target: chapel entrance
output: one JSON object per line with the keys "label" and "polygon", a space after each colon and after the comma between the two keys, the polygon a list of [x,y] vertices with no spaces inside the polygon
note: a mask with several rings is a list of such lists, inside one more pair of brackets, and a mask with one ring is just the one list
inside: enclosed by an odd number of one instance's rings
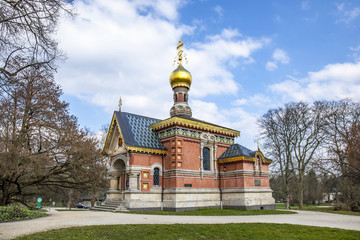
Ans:
{"label": "chapel entrance", "polygon": [[123,200],[123,191],[127,189],[126,185],[127,186],[126,182],[128,181],[125,169],[126,169],[126,167],[125,162],[121,159],[117,159],[112,165],[109,171],[110,179],[110,187],[109,192],[111,192],[114,196],[117,200]]}

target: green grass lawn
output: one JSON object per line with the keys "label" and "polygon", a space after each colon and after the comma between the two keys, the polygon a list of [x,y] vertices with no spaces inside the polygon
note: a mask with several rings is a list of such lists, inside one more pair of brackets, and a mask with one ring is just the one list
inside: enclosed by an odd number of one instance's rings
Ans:
{"label": "green grass lawn", "polygon": [[55,240],[69,239],[94,240],[99,239],[103,240],[118,239],[174,239],[180,239],[184,240],[189,239],[204,239],[208,240],[215,239],[272,239],[303,239],[309,240],[314,239],[318,240],[339,239],[360,239],[360,231],[355,231],[345,230],[295,225],[281,224],[242,223],[240,224],[185,224],[163,225],[117,225],[77,227],[54,230],[34,234],[16,239],[35,239],[39,240],[44,239],[57,239]]}
{"label": "green grass lawn", "polygon": [[122,212],[120,213],[130,213],[141,214],[162,215],[174,215],[207,216],[219,216],[240,215],[260,215],[281,214],[296,214],[296,212],[288,211],[265,210],[245,210],[225,209],[198,209],[200,210],[188,211],[181,212],[167,211],[144,211],[140,212],[136,211]]}
{"label": "green grass lawn", "polygon": [[[333,210],[333,207],[330,205],[304,205],[304,209],[302,210],[307,210],[314,211],[331,213],[340,214],[351,215],[355,215],[360,216],[360,212],[355,212],[343,210]],[[276,206],[277,209],[285,209],[285,204],[283,203],[277,203]],[[299,208],[296,204],[295,206],[291,206],[291,209],[289,210],[299,210]]]}

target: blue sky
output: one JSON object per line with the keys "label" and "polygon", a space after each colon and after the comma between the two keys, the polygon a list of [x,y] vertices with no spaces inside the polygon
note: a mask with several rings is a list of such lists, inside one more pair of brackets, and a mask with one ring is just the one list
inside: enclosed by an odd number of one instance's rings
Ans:
{"label": "blue sky", "polygon": [[176,53],[176,46],[180,37],[185,44],[184,49],[189,63],[184,66],[192,73],[193,81],[190,91],[190,106],[193,111],[193,117],[239,130],[242,136],[235,141],[254,149],[259,132],[255,121],[270,108],[275,108],[291,101],[301,101],[328,100],[350,98],[356,101],[360,101],[360,1],[289,1],[285,0],[279,1],[217,1],[213,0],[191,1],[169,1],[159,0],[151,1],[89,0],[73,2],[78,17],[62,21],[57,36],[62,50],[66,52],[68,59],[59,68],[56,79],[64,91],[63,99],[69,102],[71,112],[77,116],[80,124],[95,132],[99,131],[102,125],[109,123],[121,95],[123,102],[123,111],[164,119],[169,117],[169,111],[172,104],[172,92],[168,79],[170,74],[176,67],[173,63]]}

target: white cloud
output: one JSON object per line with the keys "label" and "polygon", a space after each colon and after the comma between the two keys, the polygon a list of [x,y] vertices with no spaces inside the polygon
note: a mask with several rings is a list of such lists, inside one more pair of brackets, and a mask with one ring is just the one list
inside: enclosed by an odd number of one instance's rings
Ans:
{"label": "white cloud", "polygon": [[180,5],[181,1],[179,0],[154,0],[150,1],[146,0],[137,0],[133,1],[133,6],[140,11],[143,12],[153,11],[153,15],[154,14],[158,16],[163,17],[169,20],[176,20],[178,17],[178,9]]}
{"label": "white cloud", "polygon": [[271,101],[269,97],[262,94],[256,94],[248,98],[243,98],[235,100],[232,104],[234,106],[240,106],[244,105],[251,106],[263,106],[268,105]]}
{"label": "white cloud", "polygon": [[[168,77],[173,69],[172,60],[176,55],[176,44],[182,35],[190,34],[195,29],[190,26],[180,25],[172,22],[164,9],[176,9],[177,1],[172,1],[170,7],[166,4],[155,9],[153,4],[145,4],[149,1],[137,1],[133,2],[106,0],[92,0],[89,4],[78,0],[75,4],[79,16],[73,20],[66,20],[61,24],[58,35],[61,42],[61,48],[67,52],[68,59],[57,74],[57,79],[66,93],[77,97],[96,105],[103,107],[106,111],[111,112],[118,101],[119,96],[123,96],[124,104],[124,109],[145,113],[149,112],[158,117],[163,117],[167,116],[172,94],[168,81]],[[192,73],[194,89],[190,94],[196,97],[203,97],[210,94],[236,93],[238,86],[229,68],[235,66],[239,58],[247,60],[251,58],[251,53],[263,46],[268,39],[255,40],[250,38],[243,38],[236,29],[224,29],[220,34],[208,37],[206,41],[195,43],[192,47],[185,43],[185,52],[190,62],[189,66],[184,66]],[[178,13],[172,13],[173,17]]]}
{"label": "white cloud", "polygon": [[271,71],[273,71],[277,69],[278,67],[277,62],[273,61],[268,61],[266,65],[266,70]]}
{"label": "white cloud", "polygon": [[336,3],[337,11],[336,15],[338,16],[336,23],[344,23],[348,24],[360,16],[360,8],[358,7],[351,8],[351,7],[350,3],[349,5],[345,3]]}
{"label": "white cloud", "polygon": [[250,55],[255,51],[263,47],[269,40],[267,39],[259,39],[257,40],[249,38],[243,39],[240,33],[236,30],[228,29],[224,29],[221,34],[208,37],[208,42],[198,42],[193,44],[193,48],[187,50],[187,55],[190,63],[187,69],[192,73],[193,79],[193,85],[191,94],[195,97],[203,97],[209,94],[222,94],[226,93],[230,94],[234,94],[238,91],[238,86],[233,75],[229,69],[236,66],[239,64],[239,59],[246,61],[253,62]]}
{"label": "white cloud", "polygon": [[278,69],[278,64],[280,63],[284,64],[288,64],[290,61],[290,59],[286,52],[284,50],[277,48],[276,48],[273,53],[272,58],[273,59],[272,61],[268,61],[265,67],[267,71],[273,71],[277,69]]}
{"label": "white cloud", "polygon": [[226,126],[226,124],[227,120],[223,114],[221,114],[220,110],[217,106],[216,103],[203,101],[199,100],[192,100],[190,103],[192,108],[193,116],[194,117],[198,119],[210,122],[216,124],[221,124],[222,126]]}
{"label": "white cloud", "polygon": [[220,5],[216,5],[214,8],[214,10],[218,15],[219,19],[220,18],[223,16],[224,10]]}
{"label": "white cloud", "polygon": [[276,48],[274,52],[272,57],[273,57],[274,61],[275,59],[276,61],[284,64],[288,64],[290,61],[290,59],[287,54],[284,50]]}
{"label": "white cloud", "polygon": [[234,129],[241,130],[240,138],[235,141],[249,148],[254,149],[256,145],[255,144],[255,139],[257,138],[258,132],[257,120],[258,116],[250,113],[246,111],[241,107],[237,107],[224,109],[220,109],[215,103],[211,102],[207,102],[199,100],[192,100],[191,104],[193,116],[199,119],[203,120],[226,127]]}
{"label": "white cloud", "polygon": [[248,99],[244,98],[240,98],[242,99],[238,99],[233,102],[232,103],[233,106],[237,106],[246,105],[248,104]]}
{"label": "white cloud", "polygon": [[[144,113],[154,111],[157,117],[164,113],[165,106],[170,105],[168,100],[164,101],[164,97],[171,99],[171,89],[166,78],[172,70],[171,61],[176,54],[175,46],[181,35],[191,33],[192,28],[184,25],[176,25],[169,20],[177,17],[176,7],[177,1],[167,2],[159,0],[155,10],[152,5],[148,5],[141,1],[132,2],[108,0],[93,0],[86,3],[82,1],[74,2],[78,15],[74,20],[65,20],[60,26],[58,35],[62,49],[66,51],[68,58],[57,74],[56,79],[60,83],[66,94],[73,95],[90,103],[102,107],[108,112],[114,110],[119,97],[122,96],[124,101],[124,109],[135,111],[140,109]],[[156,107],[152,107],[155,104],[161,104]],[[151,9],[146,11],[145,7]]]}
{"label": "white cloud", "polygon": [[[176,55],[176,46],[180,37],[191,34],[197,27],[179,24],[177,20],[179,16],[178,10],[181,6],[180,1],[156,1],[157,5],[145,0],[131,1],[101,0],[90,0],[86,2],[78,0],[74,2],[78,15],[75,19],[68,19],[63,21],[58,32],[61,48],[67,53],[68,59],[60,68],[56,78],[67,95],[71,95],[91,105],[98,106],[109,113],[117,109],[117,105],[120,95],[123,101],[123,111],[132,112],[161,119],[167,118],[173,101],[171,89],[168,78],[170,74],[176,67],[172,65],[172,61]],[[203,41],[190,44],[185,42],[184,50],[189,61],[189,65],[183,65],[192,73],[193,81],[190,91],[190,104],[193,110],[194,117],[229,127],[246,126],[246,115],[240,116],[235,121],[230,119],[234,117],[232,113],[219,110],[216,104],[203,101],[199,99],[212,94],[236,94],[240,86],[232,73],[233,68],[254,62],[252,54],[268,43],[271,39],[265,38],[255,39],[243,35],[236,29],[228,28],[215,35],[208,35]]]}
{"label": "white cloud", "polygon": [[360,45],[356,46],[358,47],[350,47],[351,52],[352,50],[352,55],[353,59],[357,62],[360,62]]}
{"label": "white cloud", "polygon": [[238,142],[246,147],[247,147],[254,150],[256,145],[255,144],[257,136],[258,136],[259,130],[257,123],[257,120],[258,116],[250,113],[239,107],[235,108],[233,108],[224,110],[223,109],[222,114],[228,118],[232,119],[232,120],[227,126],[231,128],[240,130],[241,131],[240,138],[236,140]]}
{"label": "white cloud", "polygon": [[327,100],[335,99],[350,98],[357,101],[360,101],[360,62],[356,63],[345,63],[329,64],[319,71],[315,72],[309,72],[305,78],[299,79],[292,78],[270,86],[270,89],[275,92],[283,95],[286,100],[307,101],[311,101],[321,99],[329,99]]}

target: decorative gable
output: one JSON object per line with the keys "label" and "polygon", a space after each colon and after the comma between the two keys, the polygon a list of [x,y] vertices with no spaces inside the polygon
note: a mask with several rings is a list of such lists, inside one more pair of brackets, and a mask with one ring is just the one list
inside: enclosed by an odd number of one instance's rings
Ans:
{"label": "decorative gable", "polygon": [[115,111],[113,117],[110,129],[109,130],[103,152],[103,154],[110,155],[116,154],[120,152],[122,148],[127,151],[134,152],[140,152],[158,154],[167,154],[167,149],[163,147],[162,143],[159,140],[157,133],[150,128],[150,125],[160,121],[160,120],[124,112]]}

